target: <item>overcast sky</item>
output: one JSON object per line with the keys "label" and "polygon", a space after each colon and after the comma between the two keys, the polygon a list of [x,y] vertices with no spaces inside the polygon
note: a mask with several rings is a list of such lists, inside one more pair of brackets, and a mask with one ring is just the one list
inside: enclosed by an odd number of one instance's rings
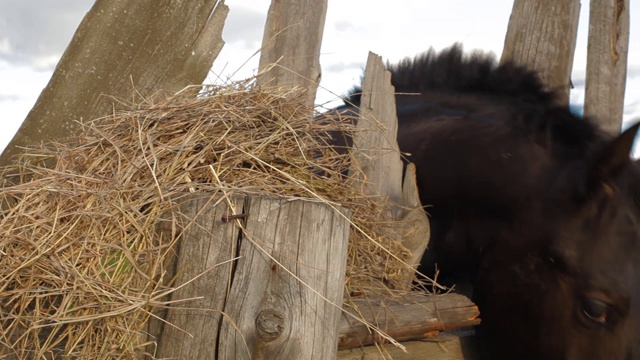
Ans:
{"label": "overcast sky", "polygon": [[[329,106],[338,104],[337,98],[359,81],[369,50],[393,61],[422,52],[431,47],[440,49],[461,41],[467,50],[478,49],[501,53],[513,0],[395,0],[391,6],[389,1],[377,0],[329,0],[321,57],[322,77],[317,103]],[[4,148],[24,119],[49,79],[56,64],[70,40],[76,28],[94,1],[88,0],[0,0],[0,150]],[[260,47],[263,29],[270,0],[226,0],[230,10],[223,35],[226,43],[208,78],[209,82],[221,81],[234,74],[236,79],[252,75],[257,67],[259,55],[252,56]],[[625,120],[640,119],[640,24],[640,4],[640,0],[630,0],[631,16],[631,28],[628,76],[625,103]],[[584,80],[588,23],[588,1],[583,0],[572,80],[576,87],[571,96],[572,103],[581,104],[584,93]]]}

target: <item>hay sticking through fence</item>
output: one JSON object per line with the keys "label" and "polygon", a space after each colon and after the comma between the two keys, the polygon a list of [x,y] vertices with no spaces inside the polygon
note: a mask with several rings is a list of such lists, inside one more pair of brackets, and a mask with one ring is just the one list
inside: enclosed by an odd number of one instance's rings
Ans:
{"label": "hay sticking through fence", "polygon": [[248,81],[225,86],[208,88],[198,96],[183,94],[155,103],[148,101],[128,111],[83,124],[82,135],[66,142],[29,149],[16,166],[5,170],[5,175],[19,180],[16,185],[3,188],[0,197],[2,204],[0,252],[0,327],[0,356],[9,354],[22,358],[56,358],[60,356],[102,359],[138,357],[145,349],[144,327],[153,309],[171,305],[163,302],[171,288],[163,287],[164,261],[176,238],[167,243],[158,241],[157,222],[185,196],[194,192],[280,196],[288,198],[306,198],[342,205],[352,210],[354,227],[364,231],[352,230],[347,269],[347,292],[384,292],[400,286],[398,281],[406,271],[400,261],[409,257],[405,248],[381,235],[391,222],[380,199],[361,194],[340,176],[351,160],[349,155],[338,154],[324,142],[327,132],[337,128],[351,131],[330,118],[321,123],[311,121],[303,91],[259,90]]}

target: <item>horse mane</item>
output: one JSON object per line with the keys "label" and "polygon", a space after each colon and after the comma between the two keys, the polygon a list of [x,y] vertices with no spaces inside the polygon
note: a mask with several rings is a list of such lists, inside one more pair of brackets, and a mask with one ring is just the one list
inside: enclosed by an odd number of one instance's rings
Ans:
{"label": "horse mane", "polygon": [[[457,93],[472,93],[517,99],[526,103],[545,104],[555,104],[558,97],[556,93],[545,89],[543,84],[536,72],[511,62],[499,64],[493,54],[480,51],[475,51],[465,55],[461,43],[456,43],[450,47],[437,53],[432,47],[428,51],[411,58],[406,58],[395,64],[387,63],[386,67],[392,73],[391,80],[397,93],[423,93],[433,91],[449,91]],[[360,102],[361,86],[355,86],[348,94],[345,100],[357,106]]]}
{"label": "horse mane", "polygon": [[[594,146],[598,146],[606,138],[592,119],[577,116],[571,113],[567,105],[560,105],[559,96],[556,92],[546,89],[536,72],[511,62],[500,64],[492,53],[475,51],[465,55],[461,44],[457,43],[452,46],[439,52],[431,48],[427,52],[420,54],[413,58],[406,58],[395,64],[387,63],[386,67],[391,73],[391,81],[395,88],[396,93],[420,93],[427,94],[431,92],[449,93],[457,97],[463,95],[484,98],[488,103],[505,104],[517,112],[510,119],[510,123],[514,128],[529,129],[524,131],[537,136],[541,142],[551,141],[547,146],[561,149],[570,156],[582,156]],[[346,107],[360,105],[361,87],[357,86],[350,91],[345,99]]]}

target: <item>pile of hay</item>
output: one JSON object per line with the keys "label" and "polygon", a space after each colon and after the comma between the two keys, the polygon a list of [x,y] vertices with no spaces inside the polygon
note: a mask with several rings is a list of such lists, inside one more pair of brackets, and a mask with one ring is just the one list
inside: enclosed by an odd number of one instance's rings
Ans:
{"label": "pile of hay", "polygon": [[101,359],[139,357],[145,346],[144,326],[154,308],[171,305],[162,302],[170,288],[163,287],[164,261],[169,251],[166,245],[159,245],[156,225],[161,216],[173,211],[180,199],[194,192],[265,195],[331,201],[351,209],[353,224],[364,231],[352,230],[346,281],[347,292],[379,292],[398,287],[397,281],[404,269],[400,260],[409,257],[405,248],[381,235],[389,219],[380,200],[360,193],[340,175],[350,163],[349,155],[335,153],[325,142],[327,131],[336,130],[337,123],[331,120],[320,123],[310,120],[311,109],[304,105],[305,95],[302,91],[261,90],[249,81],[221,87],[209,87],[198,96],[183,94],[155,103],[147,102],[130,110],[83,124],[83,134],[66,142],[29,150],[14,167],[6,169],[4,176],[20,180],[1,191],[2,211],[0,221],[0,302],[1,312],[0,354],[22,358],[53,358],[63,354],[70,357]]}

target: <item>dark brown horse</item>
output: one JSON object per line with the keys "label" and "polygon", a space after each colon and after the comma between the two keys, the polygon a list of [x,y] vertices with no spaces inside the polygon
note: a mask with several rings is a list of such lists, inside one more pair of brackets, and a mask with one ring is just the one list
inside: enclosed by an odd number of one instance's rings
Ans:
{"label": "dark brown horse", "polygon": [[[497,65],[493,57],[477,53],[465,57],[458,45],[437,54],[432,51],[389,67],[396,92],[418,95],[396,95],[399,122],[398,141],[401,151],[412,154],[407,159],[416,164],[422,203],[428,206],[433,236],[420,269],[431,275],[436,264],[441,272],[441,280],[449,285],[462,281],[472,282],[474,289],[474,298],[481,311],[482,324],[478,331],[487,359],[640,359],[640,212],[636,201],[640,178],[628,157],[639,125],[633,126],[618,137],[607,136],[590,120],[574,116],[566,106],[557,106],[555,93],[545,90],[535,73],[511,64]],[[358,106],[359,100],[356,89],[348,101]],[[339,111],[350,111],[353,107],[345,105]]]}

